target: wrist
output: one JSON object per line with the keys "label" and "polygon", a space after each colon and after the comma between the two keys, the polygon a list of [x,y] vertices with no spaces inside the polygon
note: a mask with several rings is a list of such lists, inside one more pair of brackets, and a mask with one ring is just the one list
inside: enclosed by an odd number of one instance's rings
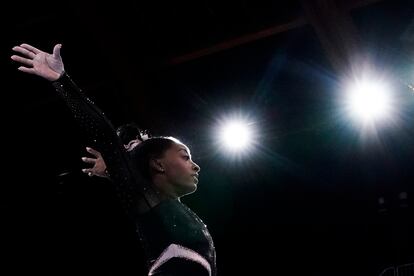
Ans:
{"label": "wrist", "polygon": [[65,73],[64,69],[62,72],[53,72],[51,76],[47,78],[49,81],[54,82],[59,80]]}

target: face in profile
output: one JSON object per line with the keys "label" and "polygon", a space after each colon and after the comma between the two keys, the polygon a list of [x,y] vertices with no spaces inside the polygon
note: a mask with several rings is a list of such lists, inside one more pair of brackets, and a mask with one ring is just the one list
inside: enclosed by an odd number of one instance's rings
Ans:
{"label": "face in profile", "polygon": [[194,192],[197,188],[198,179],[200,168],[197,164],[192,161],[190,152],[188,148],[183,144],[174,142],[169,149],[166,150],[162,158],[159,160],[163,166],[164,172],[167,182],[174,186],[173,188],[178,196],[182,196]]}

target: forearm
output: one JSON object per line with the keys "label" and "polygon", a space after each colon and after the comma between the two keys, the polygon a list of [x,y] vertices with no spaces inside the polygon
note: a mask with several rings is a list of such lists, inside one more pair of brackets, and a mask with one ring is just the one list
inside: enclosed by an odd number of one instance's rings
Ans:
{"label": "forearm", "polygon": [[88,138],[97,150],[101,152],[107,166],[107,171],[116,187],[121,200],[128,213],[135,216],[137,206],[141,204],[144,199],[141,187],[136,184],[142,183],[139,175],[131,167],[131,163],[126,153],[123,148],[114,128],[111,123],[104,114],[77,86],[65,72],[58,80],[51,82],[73,114],[74,117]]}

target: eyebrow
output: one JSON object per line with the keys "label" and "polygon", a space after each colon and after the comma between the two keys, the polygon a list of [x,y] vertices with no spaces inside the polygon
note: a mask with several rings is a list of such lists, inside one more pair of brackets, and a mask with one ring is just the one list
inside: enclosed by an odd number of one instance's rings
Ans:
{"label": "eyebrow", "polygon": [[191,156],[191,154],[186,150],[188,149],[182,148],[181,148],[177,151],[183,151],[187,154]]}
{"label": "eyebrow", "polygon": [[177,151],[185,151],[187,154],[188,152],[185,148],[181,148]]}

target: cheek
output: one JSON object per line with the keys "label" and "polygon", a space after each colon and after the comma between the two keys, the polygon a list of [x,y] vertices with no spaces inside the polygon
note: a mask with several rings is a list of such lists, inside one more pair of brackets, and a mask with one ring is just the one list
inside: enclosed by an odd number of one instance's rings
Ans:
{"label": "cheek", "polygon": [[175,176],[175,177],[179,175],[182,170],[181,165],[180,166],[179,162],[169,162],[169,163],[165,165],[165,170],[168,175],[172,177]]}
{"label": "cheek", "polygon": [[185,163],[183,162],[176,162],[171,164],[168,167],[168,174],[170,178],[177,180],[185,180],[191,177],[188,169]]}

